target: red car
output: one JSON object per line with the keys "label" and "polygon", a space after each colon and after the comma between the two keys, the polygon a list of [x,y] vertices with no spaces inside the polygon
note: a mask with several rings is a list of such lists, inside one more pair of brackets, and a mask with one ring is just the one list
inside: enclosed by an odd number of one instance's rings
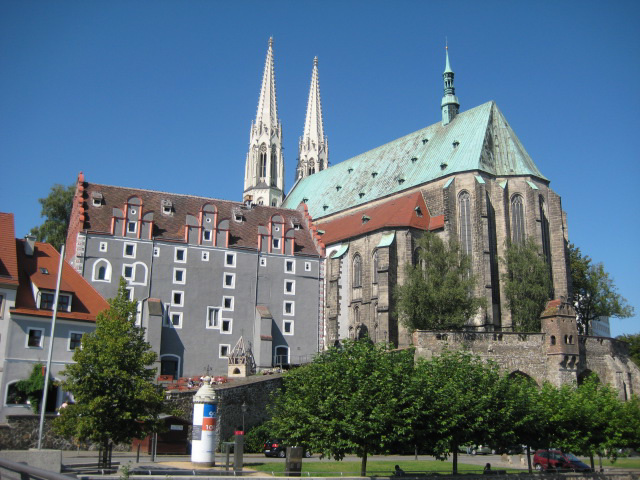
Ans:
{"label": "red car", "polygon": [[556,470],[560,470],[582,472],[591,472],[592,470],[589,466],[581,461],[574,455],[570,453],[564,453],[559,450],[546,450],[542,449],[536,451],[533,459],[534,467],[537,471]]}

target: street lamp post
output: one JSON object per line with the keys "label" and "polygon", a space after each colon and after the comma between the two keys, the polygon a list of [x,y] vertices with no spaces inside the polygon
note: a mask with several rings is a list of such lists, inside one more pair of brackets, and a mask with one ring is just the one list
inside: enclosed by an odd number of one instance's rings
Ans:
{"label": "street lamp post", "polygon": [[242,406],[241,404],[242,418],[242,427],[243,433],[245,430],[245,413],[247,412],[248,406],[244,400]]}

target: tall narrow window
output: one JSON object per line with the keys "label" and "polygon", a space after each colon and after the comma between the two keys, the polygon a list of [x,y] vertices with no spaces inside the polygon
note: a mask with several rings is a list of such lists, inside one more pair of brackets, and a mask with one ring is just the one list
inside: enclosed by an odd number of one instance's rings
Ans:
{"label": "tall narrow window", "polygon": [[543,196],[540,196],[539,199],[540,217],[543,254],[547,264],[551,265],[551,251],[550,244],[549,225],[549,221],[546,212],[546,207]]}
{"label": "tall narrow window", "polygon": [[465,191],[460,194],[458,200],[459,222],[459,234],[461,250],[465,255],[472,256],[472,230],[471,221],[470,198],[469,193]]}
{"label": "tall narrow window", "polygon": [[372,283],[377,284],[378,282],[378,250],[375,250],[372,257]]}
{"label": "tall narrow window", "polygon": [[260,147],[259,158],[259,165],[260,177],[264,178],[267,174],[267,158],[266,147],[267,146],[263,145]]}
{"label": "tall narrow window", "polygon": [[524,205],[522,195],[513,195],[511,202],[511,215],[512,241],[515,243],[523,243],[525,239],[524,214]]}
{"label": "tall narrow window", "polygon": [[276,148],[272,146],[271,157],[271,185],[276,185],[277,181],[277,155]]}
{"label": "tall narrow window", "polygon": [[354,288],[362,286],[362,263],[360,255],[356,254],[353,259],[353,286]]}

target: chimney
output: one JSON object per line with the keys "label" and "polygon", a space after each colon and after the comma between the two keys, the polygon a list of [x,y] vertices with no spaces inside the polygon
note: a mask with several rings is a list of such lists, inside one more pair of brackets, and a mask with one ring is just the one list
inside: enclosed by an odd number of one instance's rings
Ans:
{"label": "chimney", "polygon": [[25,255],[29,256],[33,256],[35,249],[35,243],[36,237],[32,235],[26,235],[25,238],[24,247],[25,251]]}

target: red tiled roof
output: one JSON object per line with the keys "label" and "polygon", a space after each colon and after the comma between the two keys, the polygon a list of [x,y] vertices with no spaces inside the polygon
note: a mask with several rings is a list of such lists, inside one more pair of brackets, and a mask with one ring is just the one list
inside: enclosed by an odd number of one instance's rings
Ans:
{"label": "red tiled roof", "polygon": [[[218,211],[218,221],[229,220],[230,236],[229,247],[258,249],[258,226],[267,226],[272,216],[278,214],[285,219],[285,231],[293,227],[287,225],[291,220],[300,225],[300,229],[295,231],[295,254],[312,255],[318,256],[319,252],[314,243],[304,211],[264,206],[245,207],[243,203],[215,199],[140,189],[103,185],[84,182],[84,176],[80,176],[82,199],[76,199],[77,206],[83,209],[82,214],[78,217],[82,223],[81,229],[97,233],[111,234],[111,225],[114,207],[122,210],[129,197],[136,196],[141,199],[145,213],[153,212],[153,235],[154,239],[184,242],[185,234],[185,223],[188,214],[197,218],[204,204],[214,204]],[[162,215],[162,200],[170,200],[172,204],[172,215]],[[98,207],[94,206],[92,200],[94,192],[102,194],[102,204]],[[234,215],[237,211],[242,213],[245,221],[241,222],[234,221]]]}
{"label": "red tiled roof", "polygon": [[421,192],[415,192],[410,194],[393,198],[378,204],[364,208],[343,216],[323,222],[318,220],[316,227],[325,232],[321,237],[323,244],[328,245],[380,229],[396,227],[407,227],[425,230],[435,230],[443,227],[444,221],[444,216],[431,217]]}
{"label": "red tiled roof", "polygon": [[[51,317],[52,310],[41,310],[37,308],[31,285],[32,281],[39,289],[55,290],[60,257],[58,252],[49,244],[36,242],[33,256],[27,256],[24,251],[25,240],[14,240],[14,245],[17,251],[19,278],[20,282],[17,293],[15,308],[10,309],[12,314],[20,314],[44,317]],[[58,311],[57,318],[76,320],[95,321],[97,314],[110,307],[104,298],[79,274],[67,263],[63,261],[63,272],[61,280],[61,290],[72,293],[71,312]],[[42,272],[42,268],[46,269],[48,275]]]}
{"label": "red tiled roof", "polygon": [[16,249],[15,239],[14,218],[12,213],[0,213],[0,284],[7,285],[18,285],[18,271]]}

